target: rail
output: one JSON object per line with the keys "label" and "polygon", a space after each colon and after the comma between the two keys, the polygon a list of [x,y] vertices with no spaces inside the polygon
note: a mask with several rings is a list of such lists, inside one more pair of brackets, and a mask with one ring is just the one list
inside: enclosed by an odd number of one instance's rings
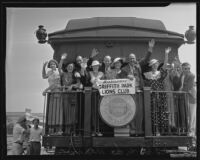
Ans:
{"label": "rail", "polygon": [[64,91],[66,92],[60,91],[56,91],[58,92],[48,92],[46,95],[46,102],[44,108],[46,108],[46,112],[44,112],[44,113],[46,117],[45,130],[45,134],[50,135],[70,135],[72,131],[75,135],[81,133],[76,132],[77,130],[81,131],[82,127],[82,123],[83,115],[81,114],[83,109],[84,109],[83,101],[83,92],[81,91]]}
{"label": "rail", "polygon": [[[49,92],[46,94],[44,107],[45,125],[45,135],[71,135],[71,133],[78,135],[84,135],[87,131],[87,135],[101,136],[102,133],[109,136],[113,136],[113,128],[104,123],[101,118],[99,114],[99,107],[101,100],[98,90],[94,90],[90,89],[81,91],[65,91]],[[187,92],[177,91],[152,91],[150,88],[146,87],[142,90],[137,91],[135,95],[132,96],[136,104],[136,113],[133,121],[130,123],[131,129],[134,133],[134,135],[145,136],[157,136],[161,135],[165,136],[176,135],[186,135],[188,131],[188,104],[189,106],[188,96]]]}

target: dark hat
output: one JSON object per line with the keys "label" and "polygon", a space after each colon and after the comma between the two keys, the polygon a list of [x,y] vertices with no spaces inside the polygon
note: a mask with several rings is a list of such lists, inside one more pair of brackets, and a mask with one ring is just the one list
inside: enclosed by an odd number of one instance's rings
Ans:
{"label": "dark hat", "polygon": [[191,66],[188,62],[184,62],[183,64],[182,62],[182,66]]}
{"label": "dark hat", "polygon": [[26,116],[25,115],[20,117],[19,117],[17,121],[17,123],[21,123],[26,121]]}
{"label": "dark hat", "polygon": [[39,118],[34,118],[32,121],[33,124],[35,122],[33,121],[38,121],[39,123]]}
{"label": "dark hat", "polygon": [[57,68],[58,68],[58,62],[56,60],[52,59],[48,62],[48,66],[46,67],[50,68],[50,63],[53,62],[55,63]]}

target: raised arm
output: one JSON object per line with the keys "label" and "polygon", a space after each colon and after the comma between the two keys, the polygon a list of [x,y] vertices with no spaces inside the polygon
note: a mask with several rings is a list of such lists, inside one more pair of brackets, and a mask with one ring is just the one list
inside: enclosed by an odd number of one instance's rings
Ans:
{"label": "raised arm", "polygon": [[43,79],[47,79],[48,77],[46,73],[46,67],[48,63],[48,61],[47,61],[43,64],[42,73],[42,77]]}
{"label": "raised arm", "polygon": [[64,53],[61,57],[61,58],[58,68],[59,74],[61,75],[63,71],[62,70],[62,66],[64,61],[67,57],[67,53]]}
{"label": "raised arm", "polygon": [[63,71],[62,68],[63,63],[64,59],[61,59],[58,66],[58,70],[60,75],[61,75]]}
{"label": "raised arm", "polygon": [[145,56],[145,57],[140,60],[139,62],[140,66],[146,65],[149,61],[152,54],[155,43],[155,40],[153,39],[152,38],[150,42],[149,40],[149,44],[148,51]]}
{"label": "raised arm", "polygon": [[91,67],[92,61],[95,59],[93,58],[99,54],[99,51],[95,48],[93,48],[90,56],[87,62],[87,63],[88,70],[91,70],[90,65]]}
{"label": "raised arm", "polygon": [[43,94],[44,97],[46,93],[51,90],[56,88],[57,86],[54,84],[51,85],[44,90],[42,94]]}
{"label": "raised arm", "polygon": [[90,56],[90,58],[93,58],[99,54],[99,52],[95,47],[94,49],[93,47],[92,52]]}
{"label": "raised arm", "polygon": [[165,49],[165,56],[163,68],[165,71],[168,61],[168,55],[171,50],[171,47],[169,47]]}

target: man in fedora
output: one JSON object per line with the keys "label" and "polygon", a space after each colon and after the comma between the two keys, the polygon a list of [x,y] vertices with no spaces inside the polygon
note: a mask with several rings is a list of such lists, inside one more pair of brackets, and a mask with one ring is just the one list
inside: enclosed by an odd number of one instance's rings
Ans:
{"label": "man in fedora", "polygon": [[23,153],[23,140],[24,142],[23,134],[25,133],[25,129],[24,127],[26,124],[26,118],[25,116],[21,116],[17,121],[17,122],[14,127],[13,130],[13,139],[12,154],[15,155],[22,155]]}

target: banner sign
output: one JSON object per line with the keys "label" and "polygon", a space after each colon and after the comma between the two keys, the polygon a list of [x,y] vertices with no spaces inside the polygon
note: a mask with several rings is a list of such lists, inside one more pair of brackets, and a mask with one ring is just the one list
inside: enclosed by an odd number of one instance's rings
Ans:
{"label": "banner sign", "polygon": [[101,80],[97,81],[98,90],[99,90],[101,96],[109,95],[120,94],[135,94],[135,79],[132,80],[128,79],[114,79],[110,80]]}

